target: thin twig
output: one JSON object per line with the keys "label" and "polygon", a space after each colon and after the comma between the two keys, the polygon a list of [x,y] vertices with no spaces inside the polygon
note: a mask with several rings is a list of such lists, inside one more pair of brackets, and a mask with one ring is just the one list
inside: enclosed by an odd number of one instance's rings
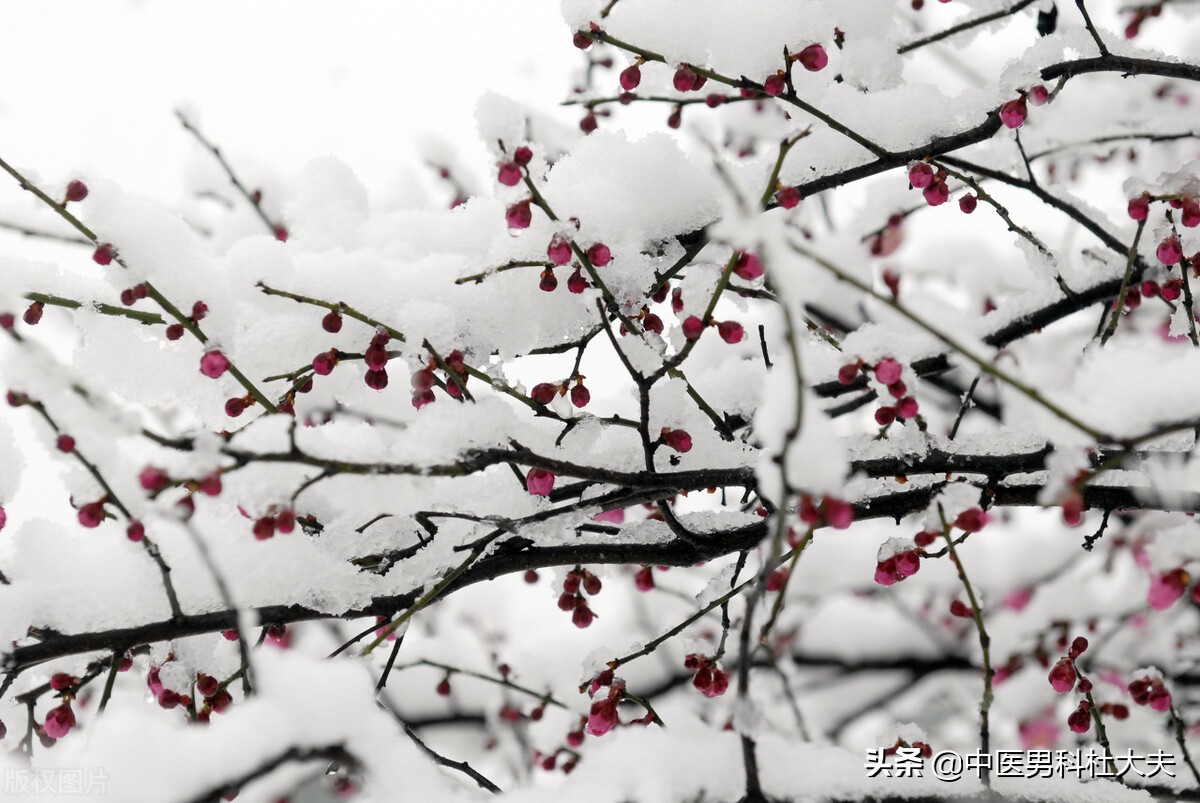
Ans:
{"label": "thin twig", "polygon": [[919,39],[897,48],[897,53],[901,55],[993,21],[1015,14],[1024,8],[1032,4],[1036,0],[1020,0],[1012,6],[968,20],[937,33]]}
{"label": "thin twig", "polygon": [[[167,564],[154,540],[144,534],[139,542],[158,568],[173,619],[180,620],[184,616],[180,606],[177,593],[171,580],[171,567]],[[115,507],[130,525],[135,521],[135,517],[125,505],[96,465],[76,446],[72,449],[70,454],[93,478],[103,491],[102,501]],[[25,404],[32,409],[44,420],[54,433],[61,434],[60,428],[43,403],[35,400],[30,400]]]}
{"label": "thin twig", "polygon": [[966,412],[971,405],[973,396],[979,383],[984,375],[983,373],[978,373],[967,390],[963,395],[960,407],[948,436],[948,440],[953,441],[957,434],[960,425],[964,418]]}
{"label": "thin twig", "polygon": [[[942,526],[942,533],[947,543],[948,554],[953,564],[970,603],[972,617],[977,633],[982,655],[984,682],[982,697],[980,705],[980,753],[986,755],[990,754],[990,738],[989,715],[993,697],[993,684],[994,672],[991,664],[990,651],[990,638],[984,623],[982,608],[956,549],[956,544],[951,535],[951,526],[946,520],[941,504],[939,502],[938,511]],[[980,767],[981,779],[985,787],[991,787],[990,768],[986,763]]]}
{"label": "thin twig", "polygon": [[69,309],[79,309],[85,307],[104,315],[119,317],[125,317],[146,325],[165,325],[166,321],[158,314],[97,302],[83,302],[58,296],[36,292],[32,292],[25,295],[28,300],[38,302],[46,305],[57,306]]}
{"label": "thin twig", "polygon": [[1185,725],[1173,703],[1172,703],[1169,710],[1169,722],[1173,729],[1175,741],[1178,745],[1186,763],[1197,784],[1200,785],[1200,774],[1191,756],[1187,745]]}
{"label": "thin twig", "polygon": [[1093,23],[1085,5],[1085,0],[1074,0],[1083,18],[1086,28],[1100,51],[1101,56],[1109,56],[1109,51]]}
{"label": "thin twig", "polygon": [[176,115],[183,127],[205,148],[216,158],[232,184],[252,207],[271,234],[278,236],[280,225],[270,220],[263,209],[261,203],[261,196],[250,192],[239,179],[235,172],[218,147],[209,140],[189,121],[181,111],[177,110]]}
{"label": "thin twig", "polygon": [[[887,150],[843,123],[805,101],[790,91],[775,98],[796,107],[824,123],[832,129],[855,142],[881,159],[890,156]],[[693,72],[715,82],[739,89],[752,89],[766,96],[763,85],[743,77],[736,79],[700,66],[692,66]],[[663,55],[615,38],[603,31],[592,34],[593,38],[639,56],[645,60],[667,64],[670,62]]]}
{"label": "thin twig", "polygon": [[1022,141],[1019,128],[1014,130],[1015,141],[1027,172],[1028,179],[1030,183],[1036,185],[1037,183],[1031,164],[1030,158],[1027,154]]}
{"label": "thin twig", "polygon": [[[190,521],[183,521],[183,528],[188,535],[214,583],[223,602],[228,610],[238,610],[229,587],[222,572],[218,569],[206,542],[194,528]],[[253,687],[251,653],[241,628],[235,628],[237,635],[237,643],[242,664],[243,693],[247,696],[251,694]]]}
{"label": "thin twig", "polygon": [[[98,247],[102,244],[97,235],[62,204],[54,200],[4,160],[0,158],[0,167],[18,182],[21,188],[30,192],[70,224],[92,243]],[[186,316],[150,282],[146,281],[142,283],[146,288],[148,297],[155,301],[166,313],[202,344],[208,344],[208,339],[197,322]],[[270,413],[278,412],[276,408],[248,378],[237,367],[230,358],[227,371]],[[125,262],[119,254],[112,259],[123,268],[128,268]]]}
{"label": "thin twig", "polygon": [[1100,341],[1101,346],[1105,345],[1117,330],[1124,307],[1134,271],[1134,267],[1138,249],[1138,245],[1145,226],[1145,219],[1139,221],[1134,238],[1130,246],[1125,271],[1117,298],[1113,305],[1112,314],[1108,324],[1104,331]]}
{"label": "thin twig", "polygon": [[91,241],[81,237],[75,237],[31,229],[21,225],[8,222],[0,221],[0,229],[11,231],[29,237],[52,240],[65,243],[83,245],[92,245]]}
{"label": "thin twig", "polygon": [[1047,399],[1038,391],[999,368],[975,356],[972,352],[901,305],[895,300],[878,293],[870,286],[797,243],[793,241],[790,246],[799,253],[830,271],[840,280],[857,288],[862,292],[891,307],[903,316],[965,357],[986,373],[999,379],[1025,396],[1097,441],[1111,441],[1098,430],[1084,422],[1057,404]]}
{"label": "thin twig", "polygon": [[[1191,288],[1189,275],[1192,267],[1189,259],[1185,258],[1180,263],[1180,269],[1183,287],[1184,307],[1189,326],[1188,336],[1194,346],[1200,347],[1200,336],[1198,336],[1193,296]],[[1178,236],[1173,227],[1173,235]]]}
{"label": "thin twig", "polygon": [[503,790],[468,764],[470,763],[452,760],[436,752],[425,743],[408,724],[404,722],[393,712],[397,720],[402,726],[407,736],[438,765],[464,773],[473,780],[481,788],[493,794],[501,794]]}

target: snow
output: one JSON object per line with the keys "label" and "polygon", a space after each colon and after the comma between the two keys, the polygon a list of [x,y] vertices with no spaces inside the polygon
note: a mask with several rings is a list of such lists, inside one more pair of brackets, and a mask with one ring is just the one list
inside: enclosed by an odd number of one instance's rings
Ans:
{"label": "snow", "polygon": [[[783,48],[788,45],[793,54],[814,41],[829,45],[828,38],[835,24],[821,4],[813,1],[759,0],[735,6],[711,0],[669,0],[655,3],[638,2],[617,3],[603,26],[614,37],[640,45],[663,55],[671,65],[686,63],[708,67],[735,77],[744,75],[758,81],[782,67]],[[797,75],[805,86],[817,85],[819,78]]]}
{"label": "snow", "polygon": [[645,245],[684,232],[692,231],[710,222],[716,214],[716,186],[712,177],[681,150],[675,141],[663,133],[632,141],[620,133],[599,132],[586,138],[551,170],[543,193],[560,217],[577,217],[581,223],[578,236],[581,242],[604,241],[612,250],[617,264]]}
{"label": "snow", "polygon": [[[212,767],[220,767],[231,779],[252,771],[292,746],[301,749],[340,745],[361,760],[374,780],[372,796],[379,800],[395,794],[414,794],[450,800],[468,796],[461,786],[438,771],[387,714],[374,706],[370,679],[362,668],[346,662],[326,662],[278,654],[263,654],[256,668],[260,694],[251,702],[235,707],[203,729],[187,727],[181,718],[166,719],[144,706],[115,705],[108,716],[83,720],[86,736],[66,741],[61,749],[46,753],[47,759],[37,767],[47,771],[94,767],[103,768],[103,797],[121,801],[182,799],[201,795],[213,788]],[[12,800],[71,800],[78,794],[69,792],[56,796],[8,797]],[[172,759],[186,754],[194,760],[179,765]],[[14,762],[5,769],[14,773],[19,765]]]}
{"label": "snow", "polygon": [[[34,769],[105,768],[109,798],[169,800],[196,797],[294,747],[342,745],[362,762],[363,800],[483,797],[464,774],[435,766],[376,700],[414,720],[462,717],[468,727],[420,726],[431,745],[495,778],[513,800],[737,800],[746,792],[739,732],[756,738],[764,789],[788,799],[951,796],[977,792],[979,783],[867,778],[864,751],[902,738],[962,752],[977,749],[981,652],[973,625],[948,615],[966,573],[982,606],[995,667],[1025,662],[995,687],[993,743],[1008,748],[1033,719],[1062,726],[1077,697],[1053,695],[1038,658],[1056,659],[1062,640],[1087,632],[1092,644],[1083,662],[1104,702],[1127,702],[1130,673],[1160,674],[1172,685],[1191,665],[1197,614],[1186,596],[1165,612],[1146,608],[1152,575],[1199,567],[1194,421],[1200,418],[1197,349],[1159,334],[1185,332],[1186,318],[1148,297],[1101,347],[1095,303],[1004,345],[995,335],[1064,300],[1055,273],[1079,291],[1122,275],[1135,228],[1124,207],[1131,195],[1200,192],[1194,141],[1079,144],[1100,135],[1178,130],[1185,88],[1148,79],[1098,75],[1073,78],[1019,130],[1039,188],[1112,235],[1108,243],[1026,191],[980,180],[1050,251],[1049,257],[1007,228],[987,203],[968,218],[952,203],[928,208],[899,168],[764,213],[760,205],[783,138],[798,136],[778,179],[796,185],[875,160],[840,124],[895,152],[969,129],[1038,81],[1045,65],[1094,53],[1092,37],[1066,8],[1054,36],[1033,35],[1033,8],[902,57],[897,45],[1006,5],[999,0],[884,8],[874,1],[565,0],[550,22],[562,48],[591,22],[668,60],[645,64],[639,103],[608,103],[631,54],[596,43],[539,103],[499,63],[557,53],[513,32],[534,18],[514,8],[510,27],[472,38],[484,16],[464,12],[452,69],[418,62],[389,45],[405,66],[366,106],[423,118],[410,93],[446,91],[455,129],[370,159],[321,146],[297,159],[290,144],[314,133],[237,140],[223,151],[289,237],[278,241],[206,150],[188,141],[180,185],[147,192],[116,169],[71,171],[53,161],[27,174],[56,194],[68,172],[88,181],[89,197],[71,206],[130,266],[96,266],[87,246],[25,242],[0,258],[0,311],[17,315],[13,337],[0,333],[2,383],[45,404],[0,409],[0,500],[9,518],[0,536],[0,641],[21,652],[93,632],[171,622],[162,576],[144,546],[129,541],[118,499],[159,548],[186,617],[227,610],[223,582],[251,651],[256,693],[202,727],[146,699],[149,665],[167,688],[191,694],[198,671],[228,679],[242,664],[237,644],[214,632],[156,640],[117,681],[103,717],[91,683],[73,701],[80,727],[51,749],[33,741]],[[793,567],[785,597],[765,594],[755,624],[781,603],[767,643],[781,665],[753,669],[749,695],[702,696],[683,664],[689,652],[711,657],[735,676],[748,594],[688,621],[739,582],[761,571],[765,550],[736,554],[722,539],[783,521],[801,535],[800,497],[855,504],[859,521],[844,531],[818,525]],[[650,697],[668,728],[630,724],[583,743],[573,774],[537,769],[533,753],[556,756],[593,701],[577,685],[664,634],[676,634],[617,671],[630,693]],[[675,92],[670,76],[681,61],[760,82],[814,41],[829,52],[825,71],[792,70],[798,98],[840,122],[832,128],[782,98],[688,105],[680,130],[660,126],[675,101],[738,93],[714,80],[701,95]],[[273,401],[324,352],[340,351],[338,368],[295,397],[296,418],[224,410],[249,391],[230,374],[207,380],[196,370],[202,353],[218,346]],[[202,300],[208,346],[92,308],[147,279],[186,315]],[[917,575],[886,589],[873,581],[876,561],[915,548],[913,534],[983,505],[988,526],[958,540],[954,562],[931,545]],[[1179,431],[1137,442],[1141,454],[1088,479],[1097,492],[1132,492],[1146,510],[1092,511],[1072,529],[1056,507],[1081,473],[1121,444],[1179,423]],[[0,773],[12,770],[27,711],[15,698],[63,671],[83,675],[123,642],[26,666],[0,704],[8,733]],[[614,258],[583,293],[538,286],[551,238],[608,246]],[[1104,783],[997,781],[997,789],[1028,799],[1131,801],[1146,794]],[[470,401],[410,402],[434,356],[459,352],[470,369]],[[533,151],[526,175],[557,220],[535,205],[528,229],[508,229],[504,211],[531,193],[496,182],[497,166],[523,144]],[[893,398],[872,368],[894,358],[922,416],[881,428],[873,413]],[[280,769],[241,793],[263,801],[324,784],[322,761]],[[1130,719],[1110,723],[1113,744],[1172,748],[1159,713],[1134,706]],[[1021,473],[911,473],[929,457],[974,462],[1048,454]],[[1185,27],[1132,43],[1118,42],[1116,9],[1095,10],[1114,53],[1180,52]],[[954,154],[1025,179],[1014,132]],[[402,640],[325,657],[383,615],[407,614]],[[843,366],[861,364],[872,399],[836,419],[831,411],[862,394],[821,397]],[[380,323],[392,329],[386,390],[366,386],[362,359]],[[737,321],[747,337],[729,344],[714,330],[688,346],[681,322],[712,307],[712,323]],[[766,273],[713,296],[732,253],[754,251]],[[1158,203],[1140,244],[1149,279],[1167,278],[1153,251],[1170,227]],[[324,120],[369,136],[390,136],[386,126],[313,101]],[[20,320],[32,291],[82,302],[75,312],[50,305],[37,328]],[[257,541],[253,522],[288,508],[302,518],[293,532]],[[590,402],[528,400],[541,383],[587,386]],[[708,240],[658,301],[646,297],[696,237]],[[274,610],[291,621],[288,648],[255,640]],[[614,308],[633,321],[659,316],[664,333],[627,333],[601,312]],[[531,496],[523,478],[537,465],[555,466],[553,496]],[[63,226],[25,197],[0,219]],[[551,108],[560,99],[600,103],[598,131],[579,131],[580,107]],[[469,565],[463,580],[419,610],[401,607]],[[109,494],[107,521],[84,529],[75,509]],[[869,235],[894,219],[895,251],[872,255]],[[162,467],[172,486],[149,494],[137,478],[146,466]],[[563,594],[575,568],[602,579],[602,589]],[[977,404],[950,438],[966,389],[978,375]],[[683,453],[659,441],[663,428],[687,431],[693,444]],[[373,688],[394,643],[402,648],[385,692]],[[238,78],[274,101],[254,59]],[[661,520],[663,504],[703,543],[696,547]],[[339,333],[320,322],[331,304],[349,307]],[[887,303],[886,270],[900,274],[899,310]],[[922,378],[912,366],[944,356],[948,370]],[[445,671],[427,662],[451,664],[452,694],[432,693]],[[55,449],[55,429],[77,438],[77,455]],[[922,500],[893,520],[877,514],[909,497]],[[597,617],[587,629],[572,622],[580,598]],[[224,487],[212,497],[195,484],[217,471]],[[993,504],[1019,490],[1041,507]],[[50,693],[32,708],[38,722],[60,701]],[[116,67],[96,60],[89,82]],[[288,81],[314,86],[308,68]]]}

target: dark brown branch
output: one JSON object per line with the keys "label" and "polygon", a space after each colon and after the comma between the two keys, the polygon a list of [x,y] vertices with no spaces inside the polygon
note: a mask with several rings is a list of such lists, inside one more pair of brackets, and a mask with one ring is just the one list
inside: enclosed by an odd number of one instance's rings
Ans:
{"label": "dark brown branch", "polygon": [[913,41],[898,48],[897,53],[901,55],[945,39],[960,33],[1015,14],[1036,1],[1034,0],[1020,0],[1009,7],[968,20],[939,32]]}
{"label": "dark brown branch", "polygon": [[347,766],[357,766],[357,760],[342,745],[330,745],[325,747],[309,748],[292,747],[267,760],[259,766],[216,788],[192,798],[192,803],[219,803],[227,793],[236,792],[246,784],[266,776],[283,765],[294,762],[304,762],[321,760]]}
{"label": "dark brown branch", "polygon": [[[534,545],[512,550],[498,549],[475,563],[444,591],[445,595],[473,584],[529,569],[588,564],[614,564],[690,566],[757,546],[766,533],[766,523],[760,522],[740,529],[723,532],[697,546],[680,540],[651,544],[594,543],[544,546]],[[22,671],[31,666],[60,657],[94,651],[120,650],[144,644],[237,628],[238,612],[226,610],[95,632],[47,635],[42,641],[14,648],[5,656],[3,671]],[[389,616],[412,605],[422,595],[422,587],[402,594],[375,598],[369,604],[336,616],[299,605],[274,605],[252,609],[260,621],[282,624],[323,619]],[[945,483],[915,488],[907,486],[856,503],[856,519],[892,518],[897,520],[927,507]],[[1084,507],[1091,509],[1149,509],[1200,512],[1200,494],[1184,494],[1168,503],[1148,504],[1140,500],[1135,488],[1089,485],[1083,487]],[[986,491],[992,506],[1037,506],[1041,484],[1010,486],[992,485]]]}
{"label": "dark brown branch", "polygon": [[398,722],[400,722],[409,738],[438,765],[461,772],[474,780],[479,787],[493,794],[501,794],[503,790],[464,761],[454,761],[438,753],[431,748],[419,737],[411,726],[395,715]]}
{"label": "dark brown branch", "polygon": [[1107,47],[1103,41],[1098,31],[1094,25],[1089,13],[1086,8],[1085,0],[1074,0],[1083,18],[1086,27],[1102,56],[1106,57],[1110,55]]}
{"label": "dark brown branch", "polygon": [[1200,81],[1200,65],[1183,62],[1174,62],[1109,54],[1093,58],[1068,61],[1048,66],[1041,70],[1041,77],[1046,81],[1092,73],[1107,72],[1119,73],[1123,77],[1147,75],[1191,81]]}

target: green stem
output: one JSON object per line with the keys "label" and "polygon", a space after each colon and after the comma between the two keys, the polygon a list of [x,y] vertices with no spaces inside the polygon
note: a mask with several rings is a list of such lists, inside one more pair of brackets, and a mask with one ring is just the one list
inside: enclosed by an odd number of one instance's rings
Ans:
{"label": "green stem", "polygon": [[543,260],[527,260],[525,261],[512,261],[503,265],[481,272],[460,277],[454,281],[456,285],[471,283],[477,284],[492,275],[516,269],[528,267],[554,267],[554,263]]}
{"label": "green stem", "polygon": [[[1109,771],[1114,779],[1119,783],[1124,783],[1124,779],[1116,774],[1116,763],[1112,753],[1110,744],[1100,711],[1091,691],[1087,691],[1086,696],[1092,717],[1097,729],[1098,740],[1104,752],[1106,762],[1109,766]],[[1083,674],[1079,673],[1080,679],[1084,679]]]}
{"label": "green stem", "polygon": [[[679,623],[648,642],[640,649],[609,661],[607,667],[614,670],[640,657],[651,654],[662,644],[680,633],[690,625],[702,618],[710,612],[731,600],[753,585],[758,579],[758,574],[736,585],[728,591],[700,608],[694,613]],[[781,557],[776,563],[770,565],[773,570],[791,558],[793,553],[789,552]],[[579,688],[586,689],[586,683]]]}
{"label": "green stem", "polygon": [[689,397],[693,399],[699,409],[706,414],[713,423],[715,428],[724,440],[729,441],[734,440],[734,435],[725,421],[698,392],[688,380],[681,370],[676,369],[671,372],[672,376],[681,380],[684,384]]}
{"label": "green stem", "polygon": [[[0,158],[0,167],[17,181],[21,188],[32,193],[69,223],[95,245],[100,246],[100,241],[97,235],[62,204],[52,199],[4,160]],[[143,282],[148,295],[171,317],[202,344],[207,344],[207,338],[196,324],[163,296],[150,281]],[[276,408],[245,376],[230,360],[228,372],[270,413],[278,412]],[[129,267],[118,255],[114,259],[123,269]]]}
{"label": "green stem", "polygon": [[385,626],[375,639],[361,651],[361,655],[367,656],[390,635],[402,626],[417,613],[432,602],[477,560],[499,532],[492,537],[484,539],[473,549],[470,555],[420,598],[409,608],[392,622]]}
{"label": "green stem", "polygon": [[406,337],[398,330],[364,314],[350,306],[341,302],[329,302],[314,298],[271,287],[260,281],[256,286],[266,295],[286,298],[304,304],[319,307],[338,312],[373,327],[385,329],[391,337],[404,343]]}
{"label": "green stem", "polygon": [[792,241],[791,246],[794,250],[833,273],[837,278],[890,307],[917,326],[940,340],[952,349],[958,352],[984,372],[1000,380],[1036,403],[1097,441],[1112,440],[1098,430],[1082,421],[1046,398],[1039,392],[994,365],[981,360],[954,339],[927,323],[894,300],[877,293],[874,289],[831,263]]}
{"label": "green stem", "polygon": [[[642,336],[642,329],[623,313],[612,292],[599,274],[586,253],[573,238],[566,238],[566,241],[595,286],[600,290],[608,308],[621,322],[628,332]],[[523,174],[523,181],[530,193],[533,201],[547,216],[553,222],[558,222],[558,218],[531,178],[527,170]]]}
{"label": "green stem", "polygon": [[796,142],[810,133],[812,129],[807,129],[792,137],[786,138],[781,142],[778,155],[760,201],[760,206],[766,208],[775,192],[781,170],[787,155]]}
{"label": "green stem", "polygon": [[[147,536],[143,536],[140,543],[159,569],[164,588],[172,614],[175,619],[183,619],[183,614],[170,576],[171,568],[162,557],[156,543]],[[78,448],[74,448],[71,453],[100,486],[104,494],[104,500],[113,505],[129,523],[134,521],[134,516],[122,502],[95,464],[90,461]],[[30,401],[28,405],[33,408],[56,434],[61,433],[61,429],[50,414],[43,403],[39,401]]]}
{"label": "green stem", "polygon": [[[985,755],[990,754],[990,738],[989,717],[990,709],[993,699],[993,680],[994,674],[990,657],[990,637],[986,629],[980,604],[957,551],[955,542],[951,535],[951,529],[939,502],[938,509],[949,556],[956,569],[960,581],[968,597],[981,649],[984,675],[984,685],[980,708],[980,752]],[[985,763],[981,768],[981,779],[985,787],[990,788],[990,767]]]}
{"label": "green stem", "polygon": [[815,529],[811,526],[792,553],[792,557],[788,569],[788,574],[779,590],[768,619],[760,632],[759,642],[765,644],[784,606],[786,594],[800,556],[811,541]]}
{"label": "green stem", "polygon": [[[730,257],[720,275],[715,289],[711,296],[701,319],[702,324],[707,328],[711,320],[712,314],[727,284],[738,259],[738,255],[735,251]],[[652,384],[675,369],[685,361],[700,340],[698,335],[694,340],[688,340],[680,351],[648,377],[647,381]]]}
{"label": "green stem", "polygon": [[36,292],[32,292],[25,295],[26,299],[44,304],[71,309],[79,309],[85,306],[101,314],[120,317],[125,317],[147,325],[165,325],[165,321],[159,314],[125,308],[98,302],[82,302],[54,295],[50,295]]}
{"label": "green stem", "polygon": [[[823,122],[832,129],[852,140],[878,157],[885,158],[890,156],[887,150],[859,134],[841,122],[808,103],[790,91],[786,94],[777,96],[777,99],[794,106]],[[668,60],[662,55],[615,38],[604,31],[588,33],[595,39],[640,56],[645,60],[669,64]],[[706,68],[692,65],[692,69],[696,74],[725,85],[735,88],[746,88],[753,89],[766,95],[763,85],[745,78],[735,79]]]}
{"label": "green stem", "polygon": [[622,697],[643,707],[651,717],[653,723],[661,727],[666,728],[665,724],[661,718],[657,713],[648,699],[639,696],[625,691]]}
{"label": "green stem", "polygon": [[1119,324],[1121,313],[1124,307],[1127,295],[1131,282],[1137,255],[1138,245],[1145,226],[1145,219],[1138,221],[1135,236],[1129,249],[1126,268],[1118,296],[1113,309],[1112,316],[1101,338],[1101,346],[1105,345],[1115,332]]}
{"label": "green stem", "polygon": [[241,182],[238,178],[232,167],[224,157],[219,148],[207,139],[185,116],[182,112],[177,110],[176,115],[183,127],[194,136],[196,140],[212,154],[217,160],[233,185],[253,208],[260,219],[275,236],[277,225],[268,218],[261,205],[261,200],[256,198]]}

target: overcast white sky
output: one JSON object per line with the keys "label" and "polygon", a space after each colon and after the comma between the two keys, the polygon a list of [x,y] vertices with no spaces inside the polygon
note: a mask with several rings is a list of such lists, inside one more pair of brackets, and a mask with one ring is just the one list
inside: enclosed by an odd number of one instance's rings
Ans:
{"label": "overcast white sky", "polygon": [[[74,171],[109,177],[127,189],[171,204],[179,199],[180,173],[193,146],[171,113],[181,105],[196,115],[207,133],[230,153],[263,155],[284,175],[301,168],[310,157],[333,153],[348,162],[369,188],[377,191],[417,161],[412,145],[424,134],[444,134],[468,150],[464,155],[479,167],[483,158],[473,119],[476,97],[490,89],[546,107],[566,95],[570,73],[581,63],[554,0],[459,0],[335,3],[300,0],[222,0],[188,3],[159,0],[64,0],[52,3],[10,0],[4,4],[5,44],[0,49],[0,156],[55,180]],[[0,216],[23,202],[15,188],[0,186]]]}
{"label": "overcast white sky", "polygon": [[[333,153],[349,164],[370,190],[391,195],[404,172],[419,165],[414,143],[431,133],[447,137],[460,149],[464,160],[482,172],[487,164],[474,127],[475,100],[491,89],[547,110],[568,94],[570,79],[582,63],[559,11],[560,0],[370,0],[336,4],[321,0],[206,0],[200,4],[167,0],[6,0],[2,19],[6,34],[0,54],[0,155],[56,183],[73,174],[110,178],[128,190],[174,206],[181,199],[182,171],[196,150],[171,113],[183,106],[237,162],[267,161],[281,175],[293,174],[312,157]],[[33,205],[0,182],[0,219],[33,214]],[[1104,24],[1118,25],[1114,2],[1096,4],[1095,14]],[[1159,45],[1172,38],[1160,25],[1154,34]],[[573,125],[579,113],[563,109],[562,119]]]}
{"label": "overcast white sky", "polygon": [[[432,172],[422,168],[415,144],[433,134],[448,139],[481,181],[490,176],[490,162],[478,138],[474,117],[477,97],[491,89],[548,110],[568,93],[571,75],[583,64],[554,0],[457,0],[335,3],[306,0],[206,0],[200,4],[159,0],[6,0],[3,5],[4,42],[0,57],[0,155],[49,187],[62,187],[70,177],[108,178],[130,191],[177,209],[183,197],[185,167],[204,157],[173,116],[182,106],[247,174],[267,166],[283,177],[297,175],[312,157],[333,154],[348,163],[375,197],[412,196],[401,189],[407,175],[435,187]],[[0,410],[15,431],[33,478],[16,500],[2,500],[12,517],[41,512],[47,498],[61,506],[61,490],[52,486],[56,470],[34,443],[46,440],[21,410]],[[67,233],[60,222],[0,174],[0,219]],[[87,270],[75,249],[0,231],[0,254],[50,261]],[[575,121],[578,112],[564,109],[563,120]]]}

